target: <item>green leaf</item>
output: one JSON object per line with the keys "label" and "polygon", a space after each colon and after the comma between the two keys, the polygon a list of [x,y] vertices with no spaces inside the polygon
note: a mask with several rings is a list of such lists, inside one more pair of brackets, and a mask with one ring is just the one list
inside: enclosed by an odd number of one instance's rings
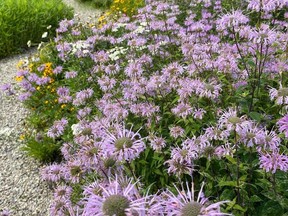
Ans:
{"label": "green leaf", "polygon": [[260,113],[256,112],[250,112],[249,115],[252,119],[258,121],[256,122],[260,122],[262,119],[262,115]]}
{"label": "green leaf", "polygon": [[221,193],[220,198],[220,200],[233,200],[234,195],[235,195],[232,190],[227,188]]}
{"label": "green leaf", "polygon": [[273,216],[271,215],[279,216],[283,215],[284,211],[283,213],[283,209],[282,206],[279,204],[280,203],[272,200],[269,200],[269,201],[265,203],[263,207],[261,212],[261,216]]}
{"label": "green leaf", "polygon": [[240,206],[241,205],[236,204],[236,196],[233,200],[228,203],[227,211],[228,210],[235,209],[235,210],[239,210],[243,212],[246,212],[247,209]]}
{"label": "green leaf", "polygon": [[233,207],[233,209],[239,210],[243,212],[246,212],[246,209],[237,204],[236,203]]}
{"label": "green leaf", "polygon": [[144,165],[148,164],[148,162],[144,160],[140,160],[139,163]]}
{"label": "green leaf", "polygon": [[254,59],[248,59],[247,62],[247,64],[253,67],[255,67],[256,66],[253,60]]}
{"label": "green leaf", "polygon": [[249,201],[252,202],[261,202],[262,200],[259,196],[255,195],[251,196],[253,197],[250,197]]}
{"label": "green leaf", "polygon": [[219,187],[226,186],[236,187],[237,186],[237,182],[235,181],[222,181],[218,183],[218,185]]}
{"label": "green leaf", "polygon": [[155,173],[162,176],[163,174],[159,169],[155,169],[157,170],[154,170],[154,174]]}
{"label": "green leaf", "polygon": [[226,155],[226,159],[232,164],[237,164],[236,159],[235,159],[232,157],[228,155]]}
{"label": "green leaf", "polygon": [[244,176],[241,176],[239,180],[243,182],[245,182],[247,178],[247,175],[242,175]]}

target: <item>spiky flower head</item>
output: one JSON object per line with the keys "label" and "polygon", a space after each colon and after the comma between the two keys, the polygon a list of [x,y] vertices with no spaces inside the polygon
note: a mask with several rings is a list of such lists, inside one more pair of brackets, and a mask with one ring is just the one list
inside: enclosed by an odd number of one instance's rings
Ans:
{"label": "spiky flower head", "polygon": [[262,152],[261,151],[259,161],[260,159],[260,168],[263,168],[266,172],[270,172],[274,173],[278,170],[280,170],[286,172],[288,171],[288,156],[283,154],[280,154],[279,151],[276,150],[270,153]]}
{"label": "spiky flower head", "polygon": [[271,88],[269,91],[270,98],[271,100],[275,100],[276,102],[276,104],[281,105],[287,105],[288,103],[288,88],[287,88],[280,86],[280,88],[278,90],[274,88]]}
{"label": "spiky flower head", "polygon": [[227,111],[223,112],[218,121],[219,128],[229,130],[227,131],[231,131],[235,130],[238,131],[243,127],[246,125],[248,125],[252,123],[246,120],[245,121],[245,116],[238,117],[236,109],[230,107]]}
{"label": "spiky flower head", "polygon": [[[147,197],[141,197],[138,192],[135,185],[138,183],[132,183],[131,178],[127,184],[120,184],[117,175],[115,179],[110,178],[109,183],[105,184],[99,184],[98,191],[102,191],[99,193],[88,193],[88,197],[86,199],[86,204],[84,208],[83,216],[88,216],[92,215],[99,216],[105,215],[110,216],[119,216],[134,215],[134,214],[138,215],[142,215],[146,211]],[[135,191],[138,193],[135,196]]]}
{"label": "spiky flower head", "polygon": [[177,193],[176,195],[168,189],[165,193],[169,200],[163,201],[162,205],[165,206],[165,212],[167,215],[192,216],[198,216],[202,215],[209,216],[230,215],[232,214],[222,213],[220,209],[220,205],[230,201],[222,201],[212,204],[208,205],[208,199],[204,197],[203,191],[204,183],[202,183],[201,188],[196,199],[195,194],[193,182],[190,190],[188,183],[186,183],[186,187],[187,191],[185,191],[182,186],[182,191],[175,186]]}
{"label": "spiky flower head", "polygon": [[277,124],[279,127],[279,131],[285,134],[285,137],[288,138],[288,114],[286,115],[277,122]]}
{"label": "spiky flower head", "polygon": [[146,147],[144,142],[143,139],[139,133],[139,131],[135,132],[132,131],[132,126],[129,131],[125,128],[124,124],[120,124],[116,123],[117,124],[113,125],[114,130],[110,132],[109,129],[106,129],[106,139],[104,139],[103,144],[104,148],[106,148],[106,151],[108,155],[112,155],[116,157],[119,161],[131,161],[137,157],[139,156],[139,155]]}

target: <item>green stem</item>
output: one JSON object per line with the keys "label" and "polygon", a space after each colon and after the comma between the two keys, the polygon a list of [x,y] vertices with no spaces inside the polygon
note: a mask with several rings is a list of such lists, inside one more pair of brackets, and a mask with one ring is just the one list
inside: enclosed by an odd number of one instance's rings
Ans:
{"label": "green stem", "polygon": [[236,149],[235,155],[236,153],[237,165],[237,172],[236,170],[237,174],[237,203],[239,204],[241,203],[240,188],[240,162],[238,154],[238,149],[237,136],[236,129],[234,129],[234,140],[236,148],[235,151]]}
{"label": "green stem", "polygon": [[126,164],[128,168],[131,173],[136,184],[135,183],[137,191],[139,191],[138,184],[138,179],[135,174],[130,164],[131,163],[126,162]]}
{"label": "green stem", "polygon": [[276,188],[276,176],[274,172],[272,175],[272,181],[273,189],[275,197],[276,197],[277,193]]}

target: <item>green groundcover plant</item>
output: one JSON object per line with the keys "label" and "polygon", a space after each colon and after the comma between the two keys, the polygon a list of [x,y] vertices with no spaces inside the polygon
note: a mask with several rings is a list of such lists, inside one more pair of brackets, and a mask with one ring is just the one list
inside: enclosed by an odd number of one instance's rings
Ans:
{"label": "green groundcover plant", "polygon": [[72,9],[65,5],[62,1],[56,0],[1,0],[0,3],[0,59],[11,54],[19,52],[28,47],[26,42],[30,41],[33,43],[39,43],[42,39],[41,37],[44,32],[50,32],[53,37],[55,34],[55,30],[58,26],[59,21],[65,18],[71,19],[73,17],[73,13]]}
{"label": "green groundcover plant", "polygon": [[[118,21],[105,24],[100,28],[87,26],[72,20],[61,21],[56,37],[36,56],[21,64],[17,78],[24,92],[19,98],[32,111],[28,121],[32,129],[26,133],[26,151],[31,155],[43,160],[59,159],[59,163],[54,162],[42,170],[42,179],[55,185],[54,197],[51,206],[51,215],[174,215],[178,216],[215,215],[288,215],[288,158],[287,154],[288,116],[287,12],[287,1],[273,0],[265,2],[260,0],[238,1],[220,1],[199,0],[176,3],[159,1],[146,1],[146,6],[140,9],[134,17],[121,17]],[[8,94],[13,94],[13,87],[8,84],[1,88]]]}

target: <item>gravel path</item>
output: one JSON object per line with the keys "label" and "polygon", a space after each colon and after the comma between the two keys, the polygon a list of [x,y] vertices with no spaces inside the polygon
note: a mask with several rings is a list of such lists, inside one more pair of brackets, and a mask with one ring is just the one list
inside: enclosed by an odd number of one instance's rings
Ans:
{"label": "gravel path", "polygon": [[[15,96],[9,97],[5,96],[1,90],[0,93],[0,211],[6,209],[10,210],[12,216],[44,216],[49,214],[49,204],[52,197],[52,192],[45,183],[40,180],[39,171],[41,169],[41,165],[35,160],[25,155],[20,149],[23,144],[20,140],[19,137],[23,131],[23,127],[24,119],[27,113],[22,104],[17,99],[18,91]],[[7,58],[0,60],[0,86],[6,83],[15,83],[14,78],[17,72],[16,66],[20,59],[26,58],[36,52],[36,49],[32,49],[26,53]],[[89,16],[93,17],[97,17],[101,12],[92,8],[87,8],[87,6],[83,6],[74,0],[62,0],[67,4],[73,7],[78,15],[81,21],[85,22],[89,20]]]}
{"label": "gravel path", "polygon": [[[23,123],[27,112],[22,105],[17,99],[17,95],[10,97],[6,97],[1,91],[0,96],[0,170],[0,209],[9,209],[13,215],[19,215],[24,216],[33,215],[47,215],[47,210],[49,206],[49,201],[51,197],[51,192],[46,185],[41,182],[39,175],[40,164],[31,158],[28,158],[20,149],[23,144],[19,139],[23,129]],[[30,52],[4,59],[0,61],[0,85],[7,83],[15,83],[14,78],[17,71],[16,66],[20,59],[28,56],[36,50],[34,49],[30,51]]]}
{"label": "gravel path", "polygon": [[98,10],[91,7],[87,6],[87,4],[85,4],[78,2],[81,0],[62,0],[64,3],[74,8],[75,12],[75,15],[80,18],[80,20],[84,21],[85,22],[91,20],[96,20],[96,18],[100,16],[102,12],[101,10]]}

